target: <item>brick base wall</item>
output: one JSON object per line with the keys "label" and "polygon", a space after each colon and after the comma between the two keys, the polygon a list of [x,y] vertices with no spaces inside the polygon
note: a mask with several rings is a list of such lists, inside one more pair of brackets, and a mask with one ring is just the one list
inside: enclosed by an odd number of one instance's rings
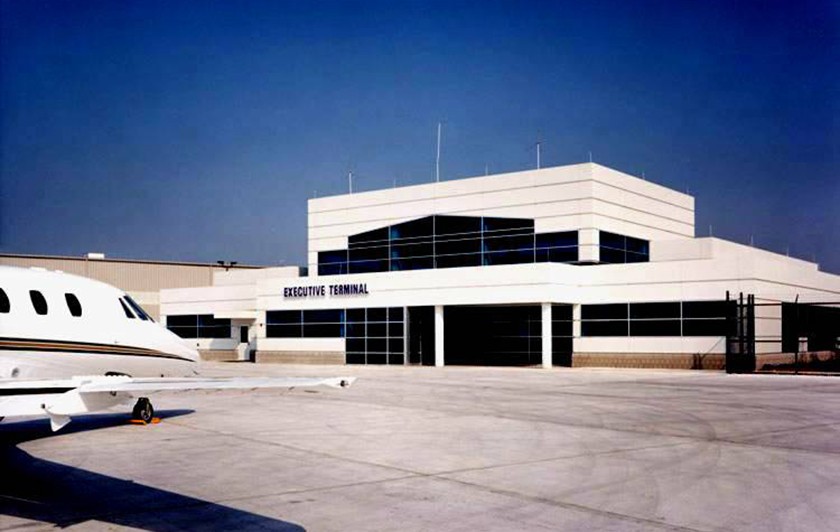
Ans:
{"label": "brick base wall", "polygon": [[803,352],[798,355],[791,353],[756,354],[756,371],[772,371],[775,369],[791,369],[797,362],[801,369],[807,369],[808,364],[813,364],[837,360],[840,355],[831,351],[816,351],[814,352]]}
{"label": "brick base wall", "polygon": [[199,350],[199,354],[202,361],[234,361],[238,360],[238,353],[234,350]]}
{"label": "brick base wall", "polygon": [[573,353],[572,358],[572,367],[603,367],[636,368],[689,369],[703,369],[720,370],[725,368],[725,354],[647,353]]}
{"label": "brick base wall", "polygon": [[255,362],[260,363],[309,364],[338,365],[345,365],[345,354],[342,352],[299,352],[295,351],[291,352],[277,351],[257,351],[255,355]]}

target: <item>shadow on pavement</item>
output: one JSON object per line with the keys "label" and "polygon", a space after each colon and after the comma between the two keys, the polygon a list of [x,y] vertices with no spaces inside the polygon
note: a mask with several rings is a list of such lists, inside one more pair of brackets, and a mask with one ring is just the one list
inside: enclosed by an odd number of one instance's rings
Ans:
{"label": "shadow on pavement", "polygon": [[[45,419],[0,425],[0,524],[6,516],[49,523],[62,527],[93,521],[146,530],[161,531],[215,529],[304,531],[302,526],[132,482],[37,458],[19,448],[18,444],[51,436],[49,424]],[[79,416],[61,433],[66,434],[124,425],[129,417],[125,414]],[[160,418],[169,418],[190,414],[191,410],[158,411]]]}

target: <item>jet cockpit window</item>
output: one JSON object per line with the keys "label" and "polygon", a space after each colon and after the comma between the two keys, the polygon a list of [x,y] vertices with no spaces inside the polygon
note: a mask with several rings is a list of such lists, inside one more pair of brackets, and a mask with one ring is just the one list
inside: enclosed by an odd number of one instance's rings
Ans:
{"label": "jet cockpit window", "polygon": [[122,298],[118,299],[127,318],[134,319],[136,318]]}
{"label": "jet cockpit window", "polygon": [[36,290],[30,290],[29,292],[31,301],[34,309],[38,315],[46,315],[48,311],[48,307],[47,302],[41,292]]}
{"label": "jet cockpit window", "polygon": [[0,287],[0,313],[10,313],[10,302],[4,290]]}
{"label": "jet cockpit window", "polygon": [[74,294],[70,293],[65,293],[65,299],[69,310],[72,316],[77,317],[82,316],[82,308],[80,303],[78,299]]}
{"label": "jet cockpit window", "polygon": [[135,313],[140,319],[145,321],[148,320],[154,321],[142,308],[139,304],[134,301],[130,296],[126,295],[124,297],[125,300],[134,311]]}

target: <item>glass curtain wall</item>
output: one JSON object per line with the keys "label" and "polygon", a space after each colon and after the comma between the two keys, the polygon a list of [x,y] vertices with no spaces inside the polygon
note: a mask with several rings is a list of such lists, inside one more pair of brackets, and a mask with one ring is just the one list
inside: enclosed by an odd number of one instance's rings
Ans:
{"label": "glass curtain wall", "polygon": [[347,309],[346,363],[351,364],[381,364],[400,365],[404,364],[404,340],[405,332],[403,308],[397,307],[385,308]]}
{"label": "glass curtain wall", "polygon": [[404,364],[404,340],[405,332],[403,308],[399,307],[386,308],[336,309],[268,311],[266,315],[266,335],[270,338],[346,338],[347,364]]}
{"label": "glass curtain wall", "polygon": [[581,305],[581,335],[587,337],[624,336],[728,336],[728,325],[727,318],[734,315],[734,307],[732,302],[722,301],[688,301],[678,302],[625,303],[615,304]]}
{"label": "glass curtain wall", "polygon": [[618,234],[603,231],[599,231],[599,237],[600,241],[599,246],[600,258],[599,262],[613,264],[645,262],[649,262],[649,242],[645,240]]}
{"label": "glass curtain wall", "polygon": [[319,275],[336,275],[348,273],[361,273],[530,263],[539,262],[576,262],[578,258],[578,232],[574,231],[535,234],[533,220],[527,219],[436,215],[350,236],[348,249],[318,252]]}

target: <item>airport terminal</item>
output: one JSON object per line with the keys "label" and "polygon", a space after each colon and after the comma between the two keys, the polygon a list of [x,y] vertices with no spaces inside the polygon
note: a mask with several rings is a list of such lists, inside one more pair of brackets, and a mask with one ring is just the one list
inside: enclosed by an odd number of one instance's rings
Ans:
{"label": "airport terminal", "polygon": [[[160,314],[167,327],[198,347],[205,359],[295,363],[391,365],[596,366],[722,369],[736,301],[742,295],[779,306],[756,307],[750,318],[755,337],[804,336],[802,350],[836,349],[836,339],[790,329],[783,305],[789,302],[840,301],[840,276],[822,272],[815,263],[720,239],[696,236],[693,196],[597,164],[587,163],[310,199],[308,205],[308,267],[214,270],[208,286],[164,289],[160,293]],[[757,344],[756,353],[770,355],[780,351],[779,345]]]}

